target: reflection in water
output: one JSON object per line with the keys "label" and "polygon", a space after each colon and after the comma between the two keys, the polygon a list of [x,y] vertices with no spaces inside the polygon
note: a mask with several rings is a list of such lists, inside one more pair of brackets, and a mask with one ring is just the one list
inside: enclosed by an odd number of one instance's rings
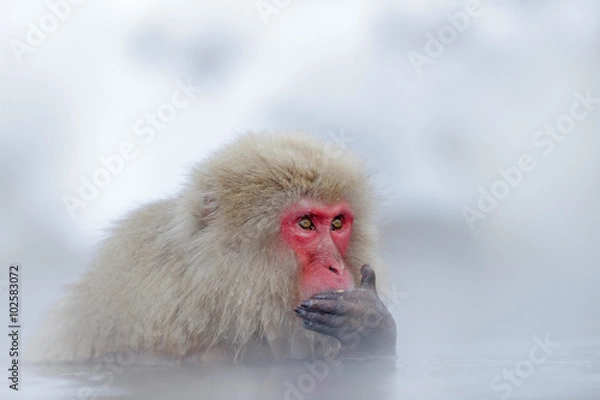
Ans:
{"label": "reflection in water", "polygon": [[371,363],[342,364],[318,362],[299,365],[273,366],[170,366],[149,367],[141,366],[120,367],[116,365],[104,365],[100,367],[52,366],[34,367],[29,371],[37,376],[28,389],[33,395],[50,391],[60,398],[71,397],[83,399],[102,398],[155,399],[167,398],[188,399],[206,398],[211,399],[286,399],[321,398],[325,399],[350,398],[391,398],[395,370],[390,364]]}
{"label": "reflection in water", "polygon": [[[391,399],[499,399],[510,393],[507,397],[545,400],[554,399],[593,399],[592,394],[600,391],[600,362],[599,343],[593,342],[562,343],[555,355],[529,372],[521,366],[527,359],[527,343],[489,343],[448,350],[433,350],[438,353],[432,357],[432,348],[416,349],[409,355],[400,355],[395,368],[379,363],[361,363],[329,364],[322,362],[300,365],[270,366],[165,366],[156,367],[104,365],[100,367],[30,367],[26,374],[31,376],[24,385],[24,398],[38,399],[41,394],[46,399],[72,398],[85,399],[280,399],[289,400],[312,399]],[[509,380],[493,378],[513,370],[513,386]],[[497,354],[499,348],[505,349],[510,356],[491,358],[485,355]]]}

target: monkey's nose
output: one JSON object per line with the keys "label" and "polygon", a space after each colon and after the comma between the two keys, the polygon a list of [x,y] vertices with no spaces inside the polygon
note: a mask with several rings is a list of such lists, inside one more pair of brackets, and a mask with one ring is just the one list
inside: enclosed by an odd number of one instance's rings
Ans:
{"label": "monkey's nose", "polygon": [[337,275],[341,275],[341,268],[339,266],[333,265],[331,265],[328,267],[329,271],[330,271]]}

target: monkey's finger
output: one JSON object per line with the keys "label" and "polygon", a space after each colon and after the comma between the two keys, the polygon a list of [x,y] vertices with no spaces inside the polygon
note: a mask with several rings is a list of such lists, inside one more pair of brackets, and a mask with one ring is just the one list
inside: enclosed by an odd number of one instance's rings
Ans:
{"label": "monkey's finger", "polygon": [[376,292],[376,280],[375,273],[369,264],[364,264],[361,269],[361,273],[362,277],[360,287],[362,289],[371,290]]}
{"label": "monkey's finger", "polygon": [[353,304],[342,301],[338,299],[330,300],[318,299],[320,300],[314,299],[304,300],[300,305],[300,307],[305,310],[309,311],[341,315],[345,315],[350,312],[355,308]]}
{"label": "monkey's finger", "polygon": [[323,324],[312,321],[304,320],[304,327],[307,329],[330,336],[337,338],[343,345],[349,346],[354,349],[359,343],[361,338],[359,334],[347,331],[343,329],[332,327],[326,324]]}
{"label": "monkey's finger", "polygon": [[331,336],[336,336],[333,334],[337,331],[335,329],[330,327],[327,325],[308,320],[303,320],[303,324],[305,328],[316,332],[325,334]]}
{"label": "monkey's finger", "polygon": [[345,294],[349,293],[350,292],[340,291],[328,291],[324,292],[321,292],[314,295],[313,295],[311,299],[324,300],[334,300],[339,299]]}
{"label": "monkey's finger", "polygon": [[343,335],[339,328],[333,327],[327,324],[319,323],[315,321],[305,320],[304,319],[303,324],[306,329],[310,330],[330,336],[334,337],[341,341],[343,336]]}
{"label": "monkey's finger", "polygon": [[308,311],[298,306],[294,311],[298,316],[304,320],[305,327],[307,324],[314,324],[325,325],[331,327],[338,327],[344,325],[345,318],[338,315],[318,312],[314,312]]}
{"label": "monkey's finger", "polygon": [[334,292],[324,292],[316,294],[308,300],[315,301],[327,300],[336,301],[348,302],[350,303],[360,301],[364,296],[366,291],[360,287],[359,290],[338,291]]}

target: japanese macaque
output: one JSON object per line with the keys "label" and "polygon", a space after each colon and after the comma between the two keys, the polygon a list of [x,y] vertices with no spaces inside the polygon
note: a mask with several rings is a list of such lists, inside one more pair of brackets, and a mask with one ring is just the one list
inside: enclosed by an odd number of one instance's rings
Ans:
{"label": "japanese macaque", "polygon": [[373,194],[361,161],[336,146],[329,146],[311,137],[299,134],[246,134],[210,156],[193,169],[183,190],[175,197],[144,206],[120,221],[102,244],[88,272],[49,316],[39,336],[30,347],[30,360],[45,361],[82,362],[127,350],[178,361],[226,359],[237,362],[266,356],[270,360],[341,357],[346,358],[395,356],[396,327],[394,320],[378,296],[375,278],[385,275],[377,253]]}

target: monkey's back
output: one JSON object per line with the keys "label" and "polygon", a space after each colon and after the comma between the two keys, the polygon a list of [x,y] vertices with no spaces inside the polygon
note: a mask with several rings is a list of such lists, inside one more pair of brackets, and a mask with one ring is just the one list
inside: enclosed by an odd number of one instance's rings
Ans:
{"label": "monkey's back", "polygon": [[84,361],[108,353],[118,352],[128,349],[138,352],[150,351],[177,356],[185,352],[187,338],[184,329],[173,324],[182,300],[178,295],[181,291],[180,280],[188,263],[186,249],[181,247],[181,238],[174,238],[176,199],[168,199],[141,207],[116,224],[111,230],[111,234],[100,245],[90,267],[81,281],[70,286],[68,295],[62,299],[44,322],[40,334],[29,347],[27,359],[31,361]]}

